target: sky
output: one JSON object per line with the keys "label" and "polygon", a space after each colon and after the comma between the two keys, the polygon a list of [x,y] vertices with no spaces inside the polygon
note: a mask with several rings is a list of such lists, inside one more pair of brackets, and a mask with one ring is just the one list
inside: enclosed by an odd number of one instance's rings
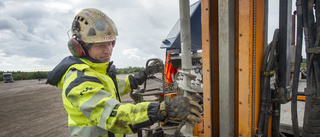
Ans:
{"label": "sky", "polygon": [[[95,8],[99,9],[108,15],[114,22],[118,29],[118,36],[111,60],[113,60],[117,68],[123,68],[131,66],[144,66],[147,60],[151,58],[159,58],[164,60],[165,56],[165,50],[159,47],[179,18],[179,0],[92,0],[88,1],[70,0],[0,0],[0,71],[50,71],[64,58],[71,55],[66,44],[69,40],[68,33],[71,27],[72,21],[75,15],[84,8]],[[276,8],[269,11],[269,37],[272,37],[274,29],[278,27],[278,9]],[[278,0],[270,0],[270,7],[278,7]],[[190,0],[191,5],[199,0]]]}

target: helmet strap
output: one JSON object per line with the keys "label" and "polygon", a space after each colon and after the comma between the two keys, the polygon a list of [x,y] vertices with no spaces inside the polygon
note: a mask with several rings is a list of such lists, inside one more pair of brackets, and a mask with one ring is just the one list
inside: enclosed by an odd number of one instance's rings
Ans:
{"label": "helmet strap", "polygon": [[88,50],[93,44],[94,43],[89,43],[84,49],[85,53],[86,51],[86,56],[92,59],[93,60],[90,56]]}
{"label": "helmet strap", "polygon": [[85,48],[85,52],[86,51],[91,47],[93,43],[89,43]]}

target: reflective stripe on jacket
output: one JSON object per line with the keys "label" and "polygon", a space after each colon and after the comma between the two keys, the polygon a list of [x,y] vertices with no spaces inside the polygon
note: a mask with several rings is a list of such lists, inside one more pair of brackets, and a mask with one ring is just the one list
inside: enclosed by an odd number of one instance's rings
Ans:
{"label": "reflective stripe on jacket", "polygon": [[[62,95],[64,107],[68,113],[68,122],[69,130],[72,136],[82,136],[86,137],[103,136],[123,136],[123,134],[129,134],[137,132],[139,128],[149,126],[156,122],[158,119],[158,115],[159,105],[156,103],[145,102],[134,105],[132,104],[120,104],[121,97],[117,99],[117,93],[121,96],[126,94],[131,91],[128,75],[125,79],[120,79],[116,78],[117,83],[115,84],[111,77],[108,74],[107,70],[109,63],[94,63],[86,59],[81,59],[80,59],[83,63],[65,63],[69,59],[65,59],[59,64],[71,64],[67,69],[56,86],[63,89]],[[51,76],[54,77],[54,73],[58,73],[59,68],[55,68],[52,72]],[[52,80],[49,73],[48,81]],[[75,61],[74,57],[68,57]],[[57,65],[61,67],[63,65]]]}

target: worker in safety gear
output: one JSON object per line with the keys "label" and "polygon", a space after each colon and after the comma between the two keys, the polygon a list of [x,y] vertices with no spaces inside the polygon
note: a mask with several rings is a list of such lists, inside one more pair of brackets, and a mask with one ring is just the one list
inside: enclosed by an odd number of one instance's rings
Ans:
{"label": "worker in safety gear", "polygon": [[177,97],[168,102],[157,103],[145,102],[135,104],[121,104],[121,97],[145,82],[147,76],[160,71],[163,63],[157,62],[152,62],[146,69],[135,74],[127,76],[124,80],[116,77],[116,70],[113,64],[110,60],[118,32],[115,24],[106,14],[97,9],[89,8],[81,11],[75,16],[72,25],[72,38],[68,43],[69,49],[73,56],[69,56],[63,59],[52,71],[48,76],[47,83],[58,87],[62,89],[62,97],[64,106],[68,114],[68,122],[69,130],[72,136],[82,136],[86,137],[101,136],[124,136],[124,134],[131,134],[137,132],[139,128],[150,126],[156,122],[170,118],[178,119],[198,123],[201,121],[200,116],[202,110],[201,106],[188,97]]}

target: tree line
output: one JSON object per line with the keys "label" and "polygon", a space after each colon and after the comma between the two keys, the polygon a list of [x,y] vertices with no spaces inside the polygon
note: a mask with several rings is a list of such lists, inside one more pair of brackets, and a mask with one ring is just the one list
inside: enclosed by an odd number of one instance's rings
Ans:
{"label": "tree line", "polygon": [[[15,71],[17,72],[11,71],[0,71],[0,81],[3,81],[3,73],[12,73],[12,76],[14,80],[22,80],[39,79],[46,79],[51,71],[41,71],[29,72]],[[139,71],[144,69],[144,67],[131,67],[131,66],[127,68],[116,68],[117,70],[117,74],[131,74]]]}
{"label": "tree line", "polygon": [[49,73],[51,72],[49,71],[43,71],[29,72],[15,71],[17,72],[5,71],[7,72],[1,71],[0,72],[0,81],[3,81],[3,73],[12,73],[13,80],[22,80],[37,79],[42,79],[47,78]]}

